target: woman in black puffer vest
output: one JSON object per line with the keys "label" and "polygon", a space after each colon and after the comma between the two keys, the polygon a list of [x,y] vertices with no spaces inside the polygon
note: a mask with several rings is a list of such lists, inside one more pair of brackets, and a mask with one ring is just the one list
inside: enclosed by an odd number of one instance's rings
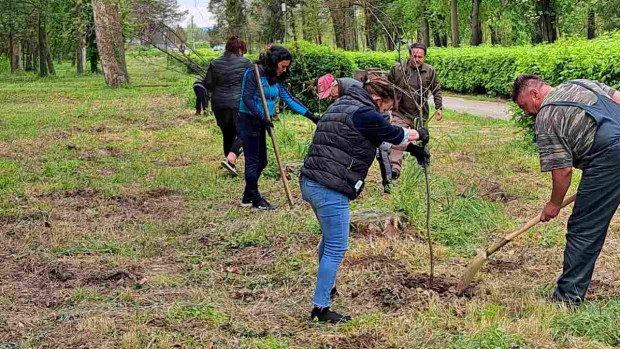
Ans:
{"label": "woman in black puffer vest", "polygon": [[210,63],[205,81],[206,86],[210,93],[212,108],[216,121],[222,132],[223,140],[223,147],[225,159],[221,163],[222,167],[228,170],[233,176],[237,176],[236,163],[237,159],[241,152],[242,142],[237,136],[236,127],[241,89],[244,73],[252,65],[251,61],[242,56],[247,52],[246,45],[244,41],[233,36],[226,43],[224,54]]}
{"label": "woman in black puffer vest", "polygon": [[301,171],[301,189],[304,200],[310,203],[320,224],[322,238],[319,248],[319,267],[311,317],[321,322],[337,323],[350,320],[350,316],[344,316],[329,309],[330,295],[335,294],[333,289],[338,269],[348,247],[348,240],[350,219],[349,202],[357,197],[363,189],[367,174],[376,154],[376,149],[384,142],[391,143],[403,151],[410,142],[420,140],[425,143],[428,139],[428,132],[423,129],[414,130],[390,125],[381,114],[391,109],[394,101],[392,85],[383,77],[364,77],[363,87],[353,86],[341,97],[330,106],[318,123],[313,140]]}

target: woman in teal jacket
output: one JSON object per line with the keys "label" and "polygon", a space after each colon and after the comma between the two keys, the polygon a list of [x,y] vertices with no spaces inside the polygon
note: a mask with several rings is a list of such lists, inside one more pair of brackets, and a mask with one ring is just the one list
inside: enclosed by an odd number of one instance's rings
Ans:
{"label": "woman in teal jacket", "polygon": [[[276,208],[267,201],[260,193],[258,189],[258,181],[263,170],[267,164],[266,131],[268,127],[274,127],[265,117],[254,70],[250,68],[245,73],[242,84],[237,130],[238,137],[242,140],[245,154],[245,188],[241,204],[244,207],[253,207],[260,210],[272,210]],[[295,112],[305,116],[316,124],[319,120],[304,105],[292,96],[285,87],[284,82],[290,74],[290,65],[292,61],[292,55],[286,48],[279,46],[272,46],[266,53],[261,55],[257,63],[260,75],[260,80],[268,106],[269,116],[273,116],[275,111],[276,97],[287,105]]]}

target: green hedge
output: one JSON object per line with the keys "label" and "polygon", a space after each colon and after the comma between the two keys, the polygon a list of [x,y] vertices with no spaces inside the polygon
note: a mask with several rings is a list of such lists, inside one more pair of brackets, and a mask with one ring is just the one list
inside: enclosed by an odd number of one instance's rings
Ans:
{"label": "green hedge", "polygon": [[[445,89],[461,93],[477,93],[506,97],[510,95],[514,78],[521,73],[530,73],[539,75],[553,85],[572,79],[583,78],[594,79],[620,89],[620,33],[612,33],[593,40],[561,40],[556,43],[534,46],[506,47],[492,47],[488,46],[455,48],[429,48],[427,62],[435,67],[440,81]],[[306,58],[308,74],[295,68],[299,62],[294,62],[292,79],[308,79],[307,74],[315,79],[326,72],[336,72],[337,77],[353,69],[378,68],[389,70],[397,60],[397,52],[354,52],[335,50],[300,41],[297,47],[295,43],[286,44],[296,58],[298,50]],[[401,54],[404,60],[409,55],[403,50]],[[303,78],[299,78],[297,74],[304,74]],[[349,65],[344,69],[336,69]]]}
{"label": "green hedge", "polygon": [[494,96],[510,96],[514,78],[521,73],[537,74],[553,85],[572,79],[583,78],[598,80],[615,87],[620,87],[620,38],[620,34],[615,33],[593,40],[564,40],[556,43],[531,47],[474,47],[454,49],[430,49],[427,62],[435,66],[439,78],[445,89],[463,93],[484,93]]}

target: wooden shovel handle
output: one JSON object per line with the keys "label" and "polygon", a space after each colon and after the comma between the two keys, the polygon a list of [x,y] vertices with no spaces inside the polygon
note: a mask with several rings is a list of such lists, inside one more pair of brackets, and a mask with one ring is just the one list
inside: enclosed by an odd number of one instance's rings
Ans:
{"label": "wooden shovel handle", "polygon": [[[537,216],[533,218],[525,224],[518,229],[507,235],[506,235],[505,239],[509,241],[513,239],[529,229],[534,226],[540,222],[540,214],[537,215]],[[563,208],[568,205],[575,201],[575,197],[576,199],[576,194],[564,199],[563,204],[562,202],[561,208]]]}
{"label": "wooden shovel handle", "polygon": [[[284,168],[282,163],[278,146],[276,136],[271,127],[267,127],[267,131],[269,135],[272,140],[274,151],[278,165],[279,170],[289,205],[291,207],[293,207],[293,200],[291,192]],[[264,93],[260,77],[259,69],[257,64],[254,64],[254,71],[258,89],[262,101],[263,109],[266,120],[271,121],[269,114],[269,110]]]}

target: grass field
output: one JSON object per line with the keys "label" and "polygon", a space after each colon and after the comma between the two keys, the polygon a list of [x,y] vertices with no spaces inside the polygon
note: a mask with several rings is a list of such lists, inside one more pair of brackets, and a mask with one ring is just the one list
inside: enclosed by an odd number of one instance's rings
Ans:
{"label": "grass field", "polygon": [[[273,158],[260,184],[264,195],[283,208],[273,213],[257,212],[238,207],[244,180],[228,177],[219,166],[222,139],[213,117],[193,116],[191,79],[130,59],[131,88],[106,89],[101,75],[77,77],[69,65],[60,65],[58,76],[41,80],[30,75],[0,76],[0,349],[9,348],[577,348],[602,348],[620,346],[620,226],[615,219],[599,261],[587,304],[573,311],[545,301],[561,270],[564,228],[569,209],[553,222],[536,227],[496,254],[477,277],[470,297],[456,297],[453,286],[476,251],[538,213],[550,193],[550,176],[539,173],[538,156],[510,123],[447,112],[443,122],[431,124],[433,162],[431,169],[432,208],[431,227],[434,240],[439,288],[428,290],[422,281],[429,268],[429,255],[424,236],[425,197],[423,174],[409,158],[399,186],[391,196],[383,196],[378,168],[373,166],[364,196],[351,205],[354,213],[374,208],[383,212],[404,212],[411,220],[406,230],[397,234],[360,229],[351,234],[350,249],[340,271],[335,309],[354,316],[354,322],[336,326],[315,324],[308,319],[317,266],[316,254],[321,232],[310,208],[301,202],[297,179],[290,181],[297,206],[288,210]],[[276,127],[285,162],[299,163],[305,154],[314,126],[301,117],[285,115]]]}

